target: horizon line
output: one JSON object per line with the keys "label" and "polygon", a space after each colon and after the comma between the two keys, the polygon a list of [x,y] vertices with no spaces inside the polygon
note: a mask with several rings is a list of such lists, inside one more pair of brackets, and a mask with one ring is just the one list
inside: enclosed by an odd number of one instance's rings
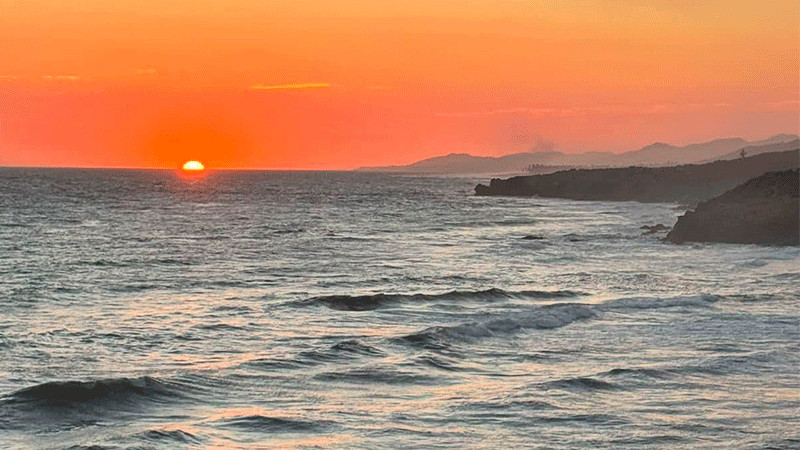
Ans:
{"label": "horizon line", "polygon": [[[271,168],[259,167],[255,168],[237,167],[206,168],[205,171],[263,171],[286,172],[348,172],[365,171],[375,173],[382,173],[380,169],[389,169],[400,168],[433,158],[455,155],[464,155],[476,157],[495,158],[526,153],[539,153],[532,150],[527,150],[494,155],[477,155],[470,153],[451,152],[433,155],[404,164],[400,163],[384,165],[361,165],[349,168],[330,168],[326,169],[314,168]],[[746,141],[746,146],[760,141],[767,140],[780,136],[792,136],[800,140],[800,131],[796,132],[786,131],[760,138],[756,138],[752,141],[741,136],[719,137],[708,140],[704,140],[687,144],[672,144],[661,141],[657,141],[639,148],[618,152],[595,150],[586,150],[575,152],[565,152],[554,149],[545,151],[561,153],[567,155],[578,155],[594,153],[603,153],[613,155],[619,155],[637,151],[656,144],[664,144],[679,148],[695,144],[703,144],[721,140],[740,139]],[[96,170],[146,170],[163,171],[170,170],[181,171],[181,166],[168,167],[122,166],[82,166],[60,165],[10,165],[0,164],[0,169],[55,169]],[[387,170],[386,173],[397,173]]]}
{"label": "horizon line", "polygon": [[[154,167],[132,166],[70,166],[66,165],[62,166],[30,165],[0,165],[0,169],[56,169],[79,170],[130,170],[153,171],[182,171],[181,167]],[[346,172],[359,171],[362,167],[347,169],[322,169],[300,168],[249,168],[227,167],[220,168],[206,167],[205,172],[230,171],[262,171],[285,172]]]}

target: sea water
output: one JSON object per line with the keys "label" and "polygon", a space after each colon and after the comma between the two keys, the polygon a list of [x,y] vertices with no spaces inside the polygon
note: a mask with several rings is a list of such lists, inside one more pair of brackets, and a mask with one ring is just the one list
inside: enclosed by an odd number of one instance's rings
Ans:
{"label": "sea water", "polygon": [[172,171],[0,169],[0,448],[171,448],[180,447],[399,448],[549,448],[800,447],[800,258],[798,248],[721,244],[672,245],[640,230],[641,225],[672,224],[681,211],[674,205],[472,196],[473,185],[484,180],[353,173],[258,172],[211,171],[200,177],[185,177]]}

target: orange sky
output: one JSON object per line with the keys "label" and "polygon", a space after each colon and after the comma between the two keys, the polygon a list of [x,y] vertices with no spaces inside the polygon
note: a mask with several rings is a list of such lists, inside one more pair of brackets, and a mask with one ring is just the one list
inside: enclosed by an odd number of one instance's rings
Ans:
{"label": "orange sky", "polygon": [[743,2],[599,1],[312,0],[5,0],[0,3],[0,165],[178,167],[187,159],[199,159],[209,167],[344,169],[367,165],[401,164],[454,151],[491,156],[527,150],[552,141],[560,151],[628,151],[656,141],[680,144],[722,137],[762,138],[782,132],[798,132],[800,85],[800,8],[792,1]]}

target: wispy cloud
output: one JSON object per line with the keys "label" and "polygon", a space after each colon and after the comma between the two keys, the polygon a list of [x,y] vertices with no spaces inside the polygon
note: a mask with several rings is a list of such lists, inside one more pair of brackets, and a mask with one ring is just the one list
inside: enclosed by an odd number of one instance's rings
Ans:
{"label": "wispy cloud", "polygon": [[484,111],[460,112],[439,112],[434,115],[438,117],[474,117],[489,116],[505,114],[521,114],[528,113],[533,109],[525,107],[520,108],[500,109]]}
{"label": "wispy cloud", "polygon": [[687,103],[683,104],[654,104],[640,112],[644,114],[662,114],[679,113],[701,111],[705,110],[722,109],[730,108],[732,105],[729,103]]}
{"label": "wispy cloud", "polygon": [[80,77],[76,75],[45,75],[42,77],[46,80],[53,81],[77,81],[81,78]]}
{"label": "wispy cloud", "polygon": [[763,109],[769,111],[792,111],[797,110],[800,105],[800,101],[796,100],[782,100],[784,101],[767,102],[763,102],[758,105]]}
{"label": "wispy cloud", "polygon": [[154,76],[159,74],[157,73],[159,73],[157,69],[153,67],[142,67],[144,68],[140,68],[136,69],[136,71],[137,75],[144,76]]}
{"label": "wispy cloud", "polygon": [[559,108],[543,107],[523,107],[491,110],[485,111],[442,113],[434,114],[439,117],[475,117],[501,115],[522,115],[538,117],[570,117],[583,116],[591,114],[617,114],[630,111],[627,107],[620,105],[604,105],[600,106]]}
{"label": "wispy cloud", "polygon": [[13,75],[0,75],[0,81],[13,81],[18,79],[18,77]]}
{"label": "wispy cloud", "polygon": [[684,104],[657,104],[646,106],[632,106],[613,104],[590,106],[582,106],[562,108],[542,107],[524,107],[464,112],[441,112],[435,113],[435,117],[461,117],[465,118],[501,115],[521,115],[537,117],[551,117],[558,118],[581,117],[593,115],[632,115],[643,114],[647,115],[676,113],[728,108],[733,105],[727,103],[688,103]]}
{"label": "wispy cloud", "polygon": [[253,85],[249,87],[249,90],[258,91],[271,91],[294,90],[300,90],[315,89],[328,88],[332,86],[328,83],[294,83],[292,84],[270,85]]}

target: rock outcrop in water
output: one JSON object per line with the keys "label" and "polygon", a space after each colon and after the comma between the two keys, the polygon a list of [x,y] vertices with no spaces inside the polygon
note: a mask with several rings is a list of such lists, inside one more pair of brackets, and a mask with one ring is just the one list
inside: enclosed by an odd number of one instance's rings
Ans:
{"label": "rock outcrop in water", "polygon": [[690,211],[679,218],[674,228],[667,236],[668,240],[675,243],[704,241],[703,242],[747,243],[774,245],[800,245],[800,170],[789,170],[781,172],[771,172],[750,180],[739,186],[715,198],[699,204],[694,211]]}
{"label": "rock outcrop in water", "polygon": [[585,169],[564,171],[543,175],[523,176],[506,179],[492,179],[489,186],[480,184],[474,189],[477,196],[535,196],[585,200],[633,201],[646,202],[669,202],[695,204],[720,194],[751,178],[761,175],[769,171],[778,171],[797,168],[800,160],[800,148],[789,151],[768,153],[740,159],[703,164],[656,168],[636,167],[605,169]]}

